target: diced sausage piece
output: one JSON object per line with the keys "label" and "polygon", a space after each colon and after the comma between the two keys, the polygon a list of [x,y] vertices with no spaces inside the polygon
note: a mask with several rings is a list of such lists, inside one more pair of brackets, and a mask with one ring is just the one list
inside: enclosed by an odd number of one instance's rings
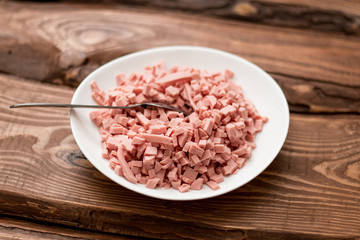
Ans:
{"label": "diced sausage piece", "polygon": [[203,129],[208,133],[206,134],[211,135],[213,128],[214,124],[214,120],[213,119],[209,119],[209,118],[205,120],[205,123]]}
{"label": "diced sausage piece", "polygon": [[168,119],[164,109],[162,108],[158,108],[158,109],[160,116],[160,120],[164,122],[168,122]]}
{"label": "diced sausage piece", "polygon": [[124,174],[123,173],[120,165],[116,165],[114,168],[114,172],[118,175],[124,177]]}
{"label": "diced sausage piece", "polygon": [[147,188],[154,189],[158,183],[159,183],[160,179],[156,177],[152,178],[150,178],[146,183],[145,187]]}
{"label": "diced sausage piece", "polygon": [[227,136],[227,135],[224,130],[223,130],[219,128],[216,130],[215,137],[224,138],[228,137]]}
{"label": "diced sausage piece", "polygon": [[167,176],[168,178],[171,182],[179,180],[178,179],[178,177],[177,172],[175,167],[174,170],[170,171]]}
{"label": "diced sausage piece", "polygon": [[184,129],[182,128],[177,128],[174,132],[173,136],[174,135],[177,136],[183,133],[184,133]]}
{"label": "diced sausage piece", "polygon": [[263,119],[259,119],[255,120],[255,128],[256,132],[260,132],[262,130],[263,124],[263,122],[264,124]]}
{"label": "diced sausage piece", "polygon": [[178,140],[176,135],[174,135],[172,136],[173,146],[176,147],[178,146]]}
{"label": "diced sausage piece", "polygon": [[145,150],[144,155],[147,156],[156,156],[157,154],[157,148],[155,147],[147,147]]}
{"label": "diced sausage piece", "polygon": [[140,125],[134,124],[131,128],[130,130],[135,132],[138,133],[139,133],[139,131],[142,127]]}
{"label": "diced sausage piece", "polygon": [[156,119],[158,115],[158,111],[156,110],[151,110],[151,119]]}
{"label": "diced sausage piece", "polygon": [[155,161],[155,165],[153,169],[154,169],[155,173],[155,174],[159,172],[162,168],[162,165],[157,161]]}
{"label": "diced sausage piece", "polygon": [[239,157],[236,161],[235,161],[238,167],[238,168],[242,168],[244,166],[246,159],[244,158]]}
{"label": "diced sausage piece", "polygon": [[226,69],[225,72],[225,76],[228,78],[233,78],[234,74],[233,72],[228,69]]}
{"label": "diced sausage piece", "polygon": [[232,152],[233,153],[239,156],[241,156],[247,153],[247,146],[245,145],[240,146],[238,149],[237,149]]}
{"label": "diced sausage piece", "polygon": [[178,187],[178,190],[183,193],[189,191],[190,187],[190,185],[188,184],[184,184],[186,183],[182,184],[182,185]]}
{"label": "diced sausage piece", "polygon": [[113,169],[114,169],[116,165],[120,165],[120,163],[116,156],[116,152],[115,151],[115,156],[111,156],[109,163],[109,166]]}
{"label": "diced sausage piece", "polygon": [[122,145],[123,149],[124,149],[129,152],[133,152],[134,148],[134,144],[133,146],[132,141],[131,139],[126,139],[128,140],[124,140],[122,143]]}
{"label": "diced sausage piece", "polygon": [[235,125],[231,123],[228,123],[226,126],[226,131],[227,135],[231,142],[232,141],[236,138],[236,135],[237,137]]}
{"label": "diced sausage piece", "polygon": [[225,151],[225,145],[223,144],[215,144],[214,147],[215,152],[218,153],[224,153]]}
{"label": "diced sausage piece", "polygon": [[220,112],[222,114],[225,116],[230,115],[228,114],[232,114],[236,112],[236,108],[231,105],[227,105],[227,106],[221,109]]}
{"label": "diced sausage piece", "polygon": [[165,169],[161,169],[157,174],[156,172],[156,178],[157,176],[160,180],[160,182],[158,183],[162,184],[163,183],[166,171]]}
{"label": "diced sausage piece", "polygon": [[106,142],[102,142],[101,146],[102,156],[103,158],[107,159],[109,158],[108,149],[107,151],[107,146]]}
{"label": "diced sausage piece", "polygon": [[245,123],[243,121],[239,121],[239,122],[234,123],[235,127],[240,130],[244,128],[245,127]]}
{"label": "diced sausage piece", "polygon": [[214,168],[215,167],[208,167],[206,174],[209,178],[210,177],[216,174]]}
{"label": "diced sausage piece", "polygon": [[224,181],[223,175],[221,174],[215,174],[211,176],[210,179],[211,180],[217,182],[215,183],[220,183]]}
{"label": "diced sausage piece", "polygon": [[96,111],[91,111],[89,114],[90,119],[93,121],[98,117],[101,116],[104,111],[102,110],[94,110]]}
{"label": "diced sausage piece", "polygon": [[204,179],[204,183],[207,183],[205,182],[209,181],[209,179],[206,174],[203,174],[199,177],[203,179]]}
{"label": "diced sausage piece", "polygon": [[136,167],[132,167],[130,168],[135,177],[138,182],[139,180],[140,179],[135,176],[140,173],[141,169],[142,168]]}
{"label": "diced sausage piece", "polygon": [[204,153],[204,149],[201,148],[194,143],[190,145],[189,149],[189,153],[197,155],[198,157],[202,157],[203,153]]}
{"label": "diced sausage piece", "polygon": [[143,133],[139,136],[145,139],[146,141],[151,142],[165,144],[171,144],[173,138],[162,135],[149,134]]}
{"label": "diced sausage piece", "polygon": [[198,114],[195,112],[192,113],[188,116],[189,118],[190,123],[192,123],[198,120],[199,120]]}
{"label": "diced sausage piece", "polygon": [[103,128],[107,130],[115,123],[114,119],[110,118],[105,118],[102,122]]}
{"label": "diced sausage piece", "polygon": [[116,96],[115,102],[117,106],[125,106],[129,105],[130,102],[128,98],[124,96],[118,96],[117,98]]}
{"label": "diced sausage piece", "polygon": [[[177,142],[180,147],[184,147],[185,145],[186,140],[186,136],[183,134],[181,134],[177,136]],[[188,151],[186,150],[182,149],[184,150],[182,151]]]}
{"label": "diced sausage piece", "polygon": [[106,142],[106,145],[107,149],[112,150],[117,150],[119,145],[120,145],[120,142],[114,137],[109,137]]}
{"label": "diced sausage piece", "polygon": [[148,127],[150,122],[149,123],[149,119],[144,116],[141,112],[136,112],[136,116],[139,121],[144,127]]}
{"label": "diced sausage piece", "polygon": [[210,149],[210,150],[214,148],[214,144],[213,141],[212,141],[209,139],[208,139],[206,144],[206,148],[204,149]]}
{"label": "diced sausage piece", "polygon": [[193,169],[190,167],[188,167],[185,171],[183,175],[183,177],[187,178],[190,181],[187,183],[192,183],[197,178],[198,172]]}
{"label": "diced sausage piece", "polygon": [[219,185],[214,181],[207,181],[206,184],[207,185],[213,190],[217,190],[220,189]]}
{"label": "diced sausage piece", "polygon": [[178,66],[174,66],[169,69],[169,73],[176,73],[177,72],[179,67]]}
{"label": "diced sausage piece", "polygon": [[121,73],[117,75],[116,76],[116,82],[118,86],[120,86],[126,83],[126,78],[125,74]]}
{"label": "diced sausage piece", "polygon": [[179,95],[180,91],[180,89],[176,87],[172,86],[170,86],[166,88],[165,93],[169,95],[169,96],[176,97]]}
{"label": "diced sausage piece", "polygon": [[145,139],[141,138],[142,137],[135,136],[132,141],[133,144],[137,145],[141,145],[145,143]]}
{"label": "diced sausage piece", "polygon": [[144,156],[143,159],[143,165],[151,166],[154,165],[155,161],[155,156]]}
{"label": "diced sausage piece", "polygon": [[220,114],[216,113],[213,113],[213,117],[215,124],[219,125],[221,121],[221,117]]}
{"label": "diced sausage piece", "polygon": [[126,128],[121,125],[117,124],[113,124],[109,129],[109,132],[112,134],[127,134],[128,132],[128,130]]}
{"label": "diced sausage piece", "polygon": [[182,82],[190,81],[192,78],[192,74],[189,72],[178,72],[170,74],[169,74],[158,80],[157,81],[158,84],[165,87],[170,85],[174,85],[175,83]]}
{"label": "diced sausage piece", "polygon": [[202,138],[208,138],[208,135],[206,131],[201,128],[198,128],[200,138],[204,139]]}
{"label": "diced sausage piece", "polygon": [[191,155],[190,159],[196,164],[199,164],[201,162],[198,156],[196,155]]}
{"label": "diced sausage piece", "polygon": [[204,180],[203,178],[199,178],[197,179],[190,185],[190,189],[195,190],[201,190],[202,188],[203,182],[204,184]]}
{"label": "diced sausage piece", "polygon": [[195,103],[191,95],[191,91],[192,93],[190,85],[187,83],[183,86],[185,86],[184,91],[186,94],[188,98],[190,105],[193,109],[195,111],[197,111],[197,108]]}
{"label": "diced sausage piece", "polygon": [[217,102],[217,100],[215,96],[211,95],[210,95],[206,98],[209,100],[211,108],[213,109]]}
{"label": "diced sausage piece", "polygon": [[166,126],[162,124],[156,124],[158,125],[154,125],[150,126],[150,133],[153,134],[165,134],[167,131],[167,126]]}
{"label": "diced sausage piece", "polygon": [[136,183],[137,181],[137,180],[132,172],[129,167],[124,157],[124,153],[122,149],[120,148],[119,147],[117,154],[117,156],[119,160],[121,167],[122,170],[124,175],[127,180],[133,183]]}
{"label": "diced sausage piece", "polygon": [[127,96],[127,97],[130,101],[131,103],[135,103],[136,101],[136,94],[132,93]]}
{"label": "diced sausage piece", "polygon": [[179,188],[181,184],[181,180],[179,179],[176,181],[172,181],[170,182],[172,187],[175,189],[178,189]]}
{"label": "diced sausage piece", "polygon": [[167,117],[170,119],[177,117],[179,114],[179,112],[173,111],[168,111],[167,113]]}
{"label": "diced sausage piece", "polygon": [[204,161],[210,159],[212,157],[211,154],[210,150],[208,148],[206,151],[205,149],[203,156],[201,157],[201,161]]}
{"label": "diced sausage piece", "polygon": [[194,165],[194,170],[201,174],[205,173],[207,171],[207,167],[205,166],[196,165],[195,167]]}
{"label": "diced sausage piece", "polygon": [[131,167],[137,167],[141,168],[143,164],[143,162],[141,161],[137,161],[133,160],[135,161],[131,161],[127,164]]}
{"label": "diced sausage piece", "polygon": [[166,156],[168,157],[164,157],[162,161],[160,163],[163,165],[165,165],[169,163],[170,162],[172,162],[171,158],[169,157],[171,156]]}
{"label": "diced sausage piece", "polygon": [[144,114],[143,115],[147,118],[149,118],[147,119],[151,118],[151,110],[146,108],[145,110],[144,108]]}
{"label": "diced sausage piece", "polygon": [[221,154],[217,154],[214,156],[214,160],[219,163],[222,164],[224,164],[225,163],[225,159],[223,158]]}
{"label": "diced sausage piece", "polygon": [[182,151],[178,151],[178,153],[177,151],[175,155],[177,159],[179,159],[185,156],[185,153]]}
{"label": "diced sausage piece", "polygon": [[181,118],[172,118],[169,123],[168,125],[171,129],[172,128],[176,127],[179,123],[183,121]]}
{"label": "diced sausage piece", "polygon": [[235,161],[231,159],[228,161],[227,162],[226,166],[223,167],[223,171],[225,175],[229,175],[233,173],[238,167],[238,165],[234,162]]}
{"label": "diced sausage piece", "polygon": [[139,146],[138,145],[137,150],[136,156],[139,160],[140,158],[143,154],[145,150],[147,147],[147,145],[145,144],[143,144]]}
{"label": "diced sausage piece", "polygon": [[[202,94],[198,94],[194,96],[193,99],[194,102],[198,102],[199,100],[203,99],[203,95]],[[210,101],[209,104],[207,106],[211,105],[210,104]],[[202,104],[204,104],[203,102]]]}
{"label": "diced sausage piece", "polygon": [[208,140],[200,140],[198,144],[199,146],[200,147],[204,149],[205,149],[207,141]]}
{"label": "diced sausage piece", "polygon": [[127,117],[124,117],[120,115],[115,115],[114,120],[118,123],[122,125],[124,127],[126,127],[129,120]]}

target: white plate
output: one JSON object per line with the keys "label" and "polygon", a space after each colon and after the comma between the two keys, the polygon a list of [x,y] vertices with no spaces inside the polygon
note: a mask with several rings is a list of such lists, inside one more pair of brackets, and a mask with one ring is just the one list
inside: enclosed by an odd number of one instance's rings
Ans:
{"label": "white plate", "polygon": [[101,158],[101,139],[96,127],[89,118],[90,109],[80,109],[72,110],[70,120],[73,134],[78,145],[89,161],[101,172],[109,178],[124,187],[139,193],[156,198],[171,200],[193,200],[209,198],[226,193],[242,186],[260,174],[274,159],[280,150],[286,138],[289,125],[289,111],[286,99],[278,84],[264,71],[249,61],[229,53],[209,48],[190,46],[170,46],[150,49],[130,54],[114,60],[102,66],[90,74],[80,85],[73,96],[72,103],[85,104],[96,104],[91,97],[90,82],[95,79],[100,87],[105,90],[116,86],[115,76],[119,73],[129,74],[133,72],[142,72],[145,67],[156,63],[163,59],[168,67],[176,65],[192,67],[211,71],[223,71],[227,68],[235,72],[234,81],[242,86],[245,97],[253,102],[261,115],[269,117],[269,121],[264,126],[263,131],[256,135],[255,141],[257,146],[252,155],[243,168],[236,174],[225,178],[224,182],[220,183],[220,190],[213,191],[205,185],[201,191],[191,190],[183,194],[173,189],[148,189],[142,184],[133,184],[116,174],[109,166],[108,160]]}

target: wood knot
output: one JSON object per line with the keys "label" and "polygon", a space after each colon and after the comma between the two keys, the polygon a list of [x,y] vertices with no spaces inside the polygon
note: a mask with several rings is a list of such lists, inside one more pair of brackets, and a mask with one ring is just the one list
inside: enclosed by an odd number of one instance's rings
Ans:
{"label": "wood knot", "polygon": [[75,150],[73,151],[60,151],[56,153],[56,156],[61,159],[62,159],[67,162],[74,166],[75,166],[91,170],[94,170],[95,168],[93,166],[87,159],[80,150]]}
{"label": "wood knot", "polygon": [[80,66],[80,65],[84,63],[86,59],[86,56],[83,52],[75,50],[66,50],[62,52],[61,53],[59,59],[59,65],[62,69],[66,69],[70,67]]}
{"label": "wood knot", "polygon": [[257,14],[257,8],[255,7],[251,4],[247,2],[239,2],[235,4],[233,8],[233,12],[238,15],[242,16],[247,17],[253,16]]}

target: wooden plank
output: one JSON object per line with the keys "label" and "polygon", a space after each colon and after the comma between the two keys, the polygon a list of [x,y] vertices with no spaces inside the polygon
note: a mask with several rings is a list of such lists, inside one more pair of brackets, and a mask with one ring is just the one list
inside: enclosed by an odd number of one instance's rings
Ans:
{"label": "wooden plank", "polygon": [[[102,5],[36,4],[23,4],[2,2],[0,12],[0,23],[7,27],[1,30],[0,39],[0,70],[29,78],[49,81],[61,84],[75,86],[89,73],[101,64],[112,59],[137,50],[169,44],[193,44],[217,48],[234,53],[252,61],[270,73],[279,81],[291,103],[293,109],[314,112],[360,112],[360,70],[360,41],[356,38],[331,35],[307,31],[277,28],[209,18],[190,14],[163,12],[141,8],[133,8],[115,5]],[[295,87],[306,83],[306,87]],[[17,11],[16,15],[10,13]],[[19,48],[20,39],[22,44]]]}
{"label": "wooden plank", "polygon": [[360,2],[355,0],[328,0],[324,1],[322,0],[318,1],[306,0],[261,0],[262,2],[267,3],[283,4],[300,5],[306,6],[310,8],[317,9],[321,9],[325,11],[329,11],[330,10],[335,11],[342,12],[347,15],[355,15],[359,16],[360,14]]}
{"label": "wooden plank", "polygon": [[296,78],[275,73],[270,75],[275,79],[282,89],[288,102],[291,111],[296,112],[330,113],[339,112],[345,113],[347,112],[360,113],[360,88],[352,88],[334,83],[319,81],[312,79],[308,79]]}
{"label": "wooden plank", "polygon": [[[360,2],[352,0],[340,0],[320,1],[304,0],[306,1],[296,0],[244,0],[240,1],[226,0],[200,0],[189,2],[189,0],[179,0],[175,1],[159,0],[155,1],[145,0],[137,0],[133,1],[121,0],[109,0],[100,2],[107,3],[111,2],[138,5],[143,5],[165,9],[179,10],[205,14],[212,16],[218,16],[228,18],[232,18],[278,26],[285,26],[343,33],[351,35],[360,35]],[[74,2],[72,1],[63,0],[63,2]],[[92,2],[99,2],[98,0],[92,0]]]}
{"label": "wooden plank", "polygon": [[48,239],[67,240],[83,239],[92,240],[129,240],[134,238],[122,236],[114,234],[107,234],[95,232],[80,230],[74,228],[70,228],[62,227],[54,225],[39,223],[30,222],[22,220],[5,217],[0,217],[0,236],[2,240],[10,240],[14,239],[21,240],[50,240]]}
{"label": "wooden plank", "polygon": [[[75,143],[69,127],[69,111],[57,109],[23,109],[11,110],[7,107],[14,102],[48,101],[59,102],[69,102],[74,89],[27,81],[0,75],[0,96],[2,100],[0,104],[0,163],[2,170],[0,177],[0,213],[98,231],[156,238],[201,239],[232,238],[237,239],[247,236],[253,236],[256,240],[270,235],[279,239],[285,236],[298,236],[303,239],[320,238],[351,238],[360,237],[360,151],[360,117],[355,115],[304,115],[292,114],[289,134],[283,149],[272,164],[258,177],[243,187],[222,196],[205,200],[185,202],[172,202],[145,197],[118,186],[94,169],[81,153]],[[31,93],[21,89],[32,89]]]}

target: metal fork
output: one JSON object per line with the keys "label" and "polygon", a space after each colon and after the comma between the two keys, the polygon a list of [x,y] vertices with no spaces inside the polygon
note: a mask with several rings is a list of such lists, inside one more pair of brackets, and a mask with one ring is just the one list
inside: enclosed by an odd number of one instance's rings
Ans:
{"label": "metal fork", "polygon": [[14,108],[35,107],[48,107],[69,108],[97,108],[116,109],[127,109],[131,108],[140,107],[138,106],[145,108],[148,106],[157,107],[175,111],[182,113],[186,116],[190,114],[189,113],[181,109],[177,108],[161,103],[149,102],[144,102],[146,103],[142,103],[125,106],[108,106],[96,105],[76,104],[65,104],[45,103],[26,103],[11,105],[10,108]]}

